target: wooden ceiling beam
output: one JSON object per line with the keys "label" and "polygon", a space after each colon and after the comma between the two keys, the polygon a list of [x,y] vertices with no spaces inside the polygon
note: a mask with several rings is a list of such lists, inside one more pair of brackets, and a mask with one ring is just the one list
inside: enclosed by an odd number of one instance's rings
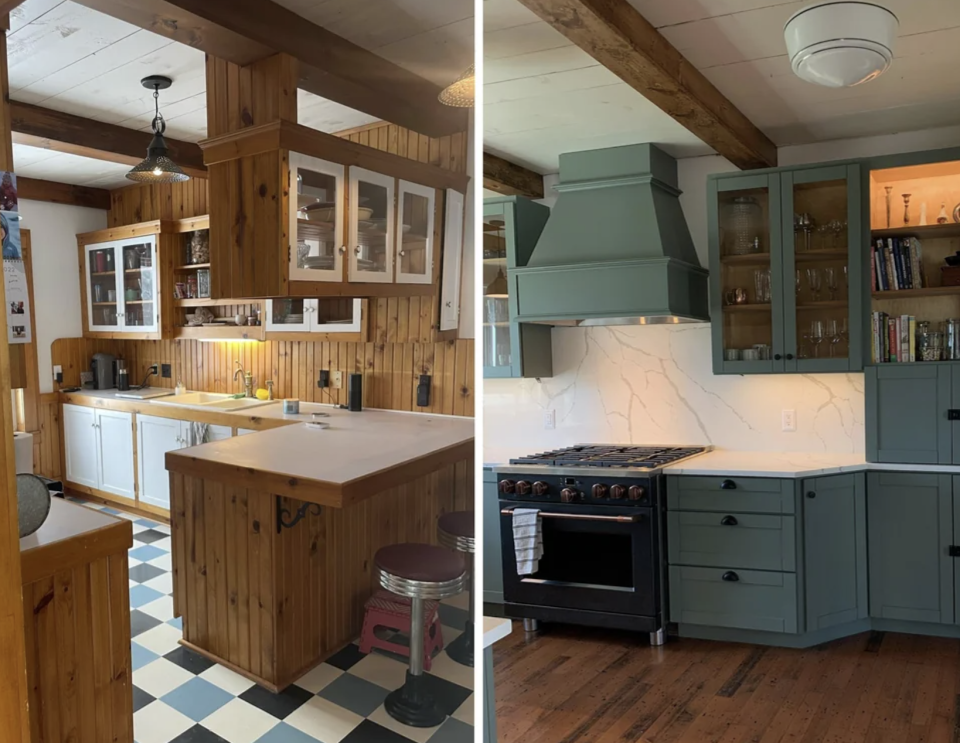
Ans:
{"label": "wooden ceiling beam", "polygon": [[17,176],[17,193],[19,199],[24,199],[107,210],[111,208],[111,198],[109,190]]}
{"label": "wooden ceiling beam", "polygon": [[449,107],[438,102],[439,86],[313,23],[271,0],[76,0],[81,4],[201,50],[210,55],[244,67],[276,53],[288,54],[300,62],[299,87],[327,99],[432,137],[438,137],[466,131],[468,126],[467,111]]}
{"label": "wooden ceiling beam", "polygon": [[[11,100],[10,107],[14,142],[20,144],[129,165],[136,165],[146,156],[148,145],[152,137],[151,133],[127,128]],[[166,137],[172,159],[190,176],[207,177],[201,149],[197,144],[179,141]]]}
{"label": "wooden ceiling beam", "polygon": [[777,166],[777,147],[626,0],[520,0],[520,2],[715,150],[742,169]]}
{"label": "wooden ceiling beam", "polygon": [[503,158],[484,151],[483,156],[483,188],[505,195],[519,195],[534,199],[540,199],[544,198],[543,176]]}

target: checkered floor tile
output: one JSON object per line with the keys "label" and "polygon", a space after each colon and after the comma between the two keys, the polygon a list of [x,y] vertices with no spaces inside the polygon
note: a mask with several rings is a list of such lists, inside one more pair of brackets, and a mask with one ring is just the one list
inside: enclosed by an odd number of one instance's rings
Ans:
{"label": "checkered floor tile", "polygon": [[[267,692],[246,679],[180,646],[181,621],[173,618],[169,527],[113,509],[72,498],[75,502],[133,521],[134,543],[129,553],[134,695],[134,730],[136,743],[410,743],[471,743],[473,739],[473,670],[453,662],[443,650],[434,660],[428,683],[439,705],[450,716],[437,728],[421,729],[404,726],[388,716],[382,704],[387,694],[402,684],[406,667],[405,658],[377,650],[363,655],[356,643],[347,646],[279,695]],[[461,634],[468,616],[466,594],[441,604],[440,613],[446,646]]]}

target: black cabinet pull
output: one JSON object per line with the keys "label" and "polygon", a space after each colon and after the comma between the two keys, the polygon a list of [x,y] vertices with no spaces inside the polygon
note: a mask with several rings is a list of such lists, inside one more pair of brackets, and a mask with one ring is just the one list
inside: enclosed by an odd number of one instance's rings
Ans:
{"label": "black cabinet pull", "polygon": [[956,421],[960,420],[960,409],[948,409],[947,416],[948,420],[952,421]]}
{"label": "black cabinet pull", "polygon": [[720,483],[720,489],[730,490],[731,489],[736,489],[736,484],[733,480],[725,479]]}
{"label": "black cabinet pull", "polygon": [[726,571],[721,577],[723,581],[730,582],[739,582],[739,577],[737,573],[733,571]]}
{"label": "black cabinet pull", "polygon": [[721,519],[720,524],[726,526],[734,526],[738,525],[738,520],[731,515],[726,515]]}
{"label": "black cabinet pull", "polygon": [[778,361],[782,359],[782,355],[778,353],[779,354],[775,354],[773,358]]}
{"label": "black cabinet pull", "polygon": [[789,353],[785,355],[787,360],[792,360],[794,359],[794,355]]}
{"label": "black cabinet pull", "polygon": [[809,491],[806,493],[806,497],[812,499],[816,497],[816,492],[812,491]]}

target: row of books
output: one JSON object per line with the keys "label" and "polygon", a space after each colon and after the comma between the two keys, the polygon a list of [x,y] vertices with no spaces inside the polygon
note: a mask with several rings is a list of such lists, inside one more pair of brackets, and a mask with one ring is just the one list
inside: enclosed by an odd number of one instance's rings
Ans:
{"label": "row of books", "polygon": [[922,262],[922,249],[920,241],[914,237],[877,239],[871,249],[871,291],[892,291],[921,288],[926,286]]}
{"label": "row of books", "polygon": [[916,318],[910,315],[890,316],[884,312],[872,312],[872,330],[871,357],[873,363],[898,362],[912,362],[917,361],[915,340]]}

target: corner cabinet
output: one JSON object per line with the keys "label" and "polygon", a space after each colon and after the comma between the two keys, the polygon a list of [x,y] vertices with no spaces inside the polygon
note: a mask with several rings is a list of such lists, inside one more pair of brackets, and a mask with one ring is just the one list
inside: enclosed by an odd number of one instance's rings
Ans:
{"label": "corner cabinet", "polygon": [[483,292],[481,308],[484,378],[552,377],[552,363],[551,326],[515,322],[517,299],[509,294],[508,269],[524,266],[532,253],[550,213],[549,208],[519,196],[484,199],[482,278]]}
{"label": "corner cabinet", "polygon": [[711,176],[708,181],[708,230],[710,262],[713,367],[716,374],[843,372],[862,369],[863,287],[863,228],[866,209],[860,165],[847,164],[765,172]]}

